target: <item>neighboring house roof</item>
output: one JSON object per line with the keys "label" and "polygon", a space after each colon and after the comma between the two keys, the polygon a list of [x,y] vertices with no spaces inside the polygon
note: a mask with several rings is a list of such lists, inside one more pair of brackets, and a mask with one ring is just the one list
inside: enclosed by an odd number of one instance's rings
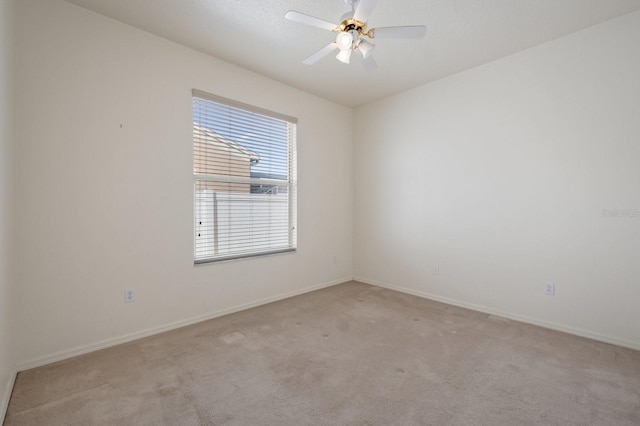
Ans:
{"label": "neighboring house roof", "polygon": [[204,127],[194,124],[194,138],[203,141],[220,148],[234,155],[248,159],[252,163],[258,163],[260,160],[260,156],[256,153],[235,142],[229,140],[219,135]]}

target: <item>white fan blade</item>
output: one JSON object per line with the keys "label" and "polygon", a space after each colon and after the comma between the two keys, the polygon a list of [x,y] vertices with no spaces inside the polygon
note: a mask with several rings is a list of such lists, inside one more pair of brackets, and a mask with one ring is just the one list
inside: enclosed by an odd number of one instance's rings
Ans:
{"label": "white fan blade", "polygon": [[394,27],[384,27],[376,28],[372,30],[374,39],[383,38],[411,38],[418,39],[424,37],[426,33],[426,26],[396,26]]}
{"label": "white fan blade", "polygon": [[370,53],[367,57],[362,60],[362,63],[363,67],[367,72],[371,72],[375,71],[378,67],[376,62],[371,54]]}
{"label": "white fan blade", "polygon": [[366,23],[371,13],[377,2],[377,0],[359,0],[357,7],[354,14],[353,19],[357,21]]}
{"label": "white fan blade", "polygon": [[320,59],[338,49],[338,46],[336,42],[333,42],[315,53],[302,62],[307,65],[312,65]]}
{"label": "white fan blade", "polygon": [[288,11],[285,16],[286,19],[304,24],[305,24],[332,31],[338,27],[338,25],[323,20],[318,18],[295,11]]}

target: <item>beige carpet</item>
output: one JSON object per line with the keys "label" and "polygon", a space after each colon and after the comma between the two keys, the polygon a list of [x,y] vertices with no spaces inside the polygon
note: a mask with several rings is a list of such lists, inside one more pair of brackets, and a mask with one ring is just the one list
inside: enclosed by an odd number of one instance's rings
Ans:
{"label": "beige carpet", "polygon": [[351,282],[21,373],[19,374],[4,424],[10,425],[427,425],[640,425],[640,352],[630,350],[474,312],[367,285]]}

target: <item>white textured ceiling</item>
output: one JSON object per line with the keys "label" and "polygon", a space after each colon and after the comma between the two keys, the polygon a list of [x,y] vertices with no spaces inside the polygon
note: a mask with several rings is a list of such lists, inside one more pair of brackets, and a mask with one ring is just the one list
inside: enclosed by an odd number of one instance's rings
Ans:
{"label": "white textured ceiling", "polygon": [[343,14],[350,10],[342,0],[66,0],[72,3],[306,91],[347,106],[357,106],[502,57],[633,11],[640,10],[640,0],[379,0],[368,22],[369,27],[422,24],[427,26],[427,36],[420,40],[375,40],[376,46],[373,52],[379,69],[372,73],[365,72],[356,59],[349,65],[341,64],[331,54],[310,67],[301,61],[336,38],[331,32],[285,20],[284,15],[289,10],[295,10],[337,23]]}

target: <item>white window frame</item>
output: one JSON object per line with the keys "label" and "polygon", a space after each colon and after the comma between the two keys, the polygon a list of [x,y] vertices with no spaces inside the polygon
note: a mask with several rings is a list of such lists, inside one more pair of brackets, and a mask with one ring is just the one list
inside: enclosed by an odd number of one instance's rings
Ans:
{"label": "white window frame", "polygon": [[[194,120],[193,140],[192,144],[194,148],[193,157],[194,198],[193,202],[194,210],[193,216],[194,220],[194,264],[200,264],[261,256],[289,252],[295,252],[297,248],[297,238],[296,225],[297,215],[296,210],[297,206],[296,199],[297,190],[296,173],[296,133],[297,119],[292,117],[194,89],[192,92],[194,104],[192,113]],[[196,129],[196,99],[212,102],[227,107],[231,110],[237,109],[262,116],[261,119],[267,118],[286,122],[288,131],[288,175],[286,180],[264,178],[227,176],[223,175],[206,175],[196,174],[195,169],[196,155],[195,151]],[[218,253],[218,245],[217,224],[209,230],[213,237],[214,254],[203,257],[203,250],[198,248],[198,238],[202,238],[199,233],[202,229],[198,223],[199,209],[197,184],[206,182],[229,184],[239,183],[254,185],[275,185],[287,187],[288,210],[288,241],[284,247],[257,249],[252,251],[250,246],[244,251],[228,253]],[[266,194],[255,194],[257,198]],[[254,244],[249,242],[248,246]],[[233,210],[229,206],[229,211]]]}

